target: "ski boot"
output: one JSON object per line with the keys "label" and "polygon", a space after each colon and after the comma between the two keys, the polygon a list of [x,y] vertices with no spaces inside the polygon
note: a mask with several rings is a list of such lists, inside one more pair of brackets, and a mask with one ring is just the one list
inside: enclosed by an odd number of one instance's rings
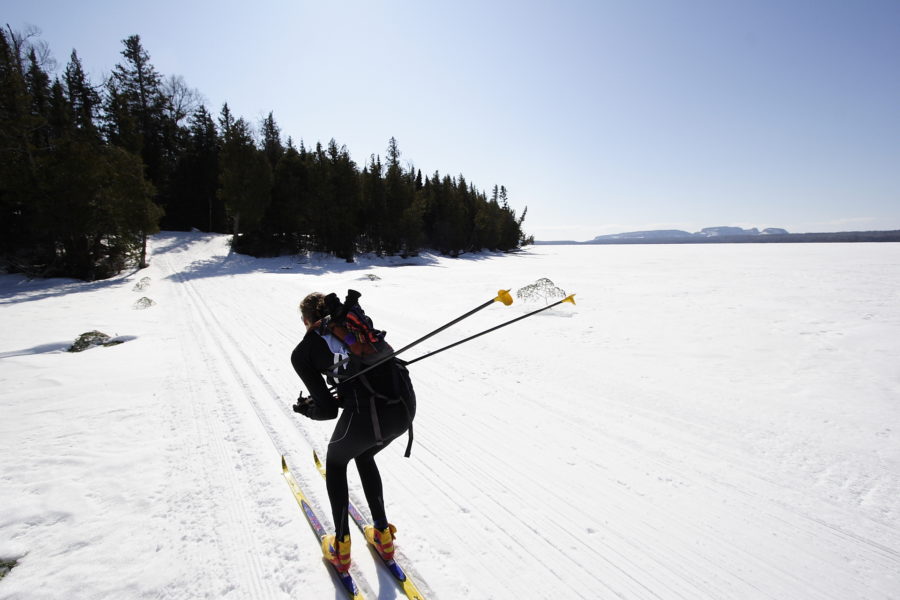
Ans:
{"label": "ski boot", "polygon": [[394,525],[390,524],[384,529],[380,530],[370,525],[364,528],[365,537],[368,543],[375,547],[381,557],[385,560],[392,560],[394,555],[394,540],[397,529]]}
{"label": "ski boot", "polygon": [[336,535],[327,535],[322,537],[322,551],[324,558],[330,562],[340,573],[347,573],[351,565],[351,542],[349,534],[344,536],[343,541],[335,543]]}

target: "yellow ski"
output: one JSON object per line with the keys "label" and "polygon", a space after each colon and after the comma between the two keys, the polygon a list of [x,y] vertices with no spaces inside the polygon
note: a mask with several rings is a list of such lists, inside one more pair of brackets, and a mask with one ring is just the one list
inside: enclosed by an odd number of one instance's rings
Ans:
{"label": "yellow ski", "polygon": [[[424,600],[424,595],[420,592],[415,584],[398,563],[393,559],[385,559],[373,548],[371,548],[373,554],[378,557],[397,582],[402,589],[407,598],[411,600]],[[364,535],[364,528],[368,524],[366,520],[351,501],[348,506],[348,510],[349,514],[359,529]],[[326,471],[315,450],[313,453],[314,459],[317,469],[324,479],[326,477]]]}
{"label": "yellow ski", "polygon": [[[304,513],[309,523],[320,541],[327,533],[324,527],[312,507],[309,501],[288,467],[284,456],[282,456],[282,468],[283,474],[297,501]],[[352,600],[364,600],[364,597],[360,591],[351,574],[339,572],[334,565],[326,561],[338,577],[343,588]]]}

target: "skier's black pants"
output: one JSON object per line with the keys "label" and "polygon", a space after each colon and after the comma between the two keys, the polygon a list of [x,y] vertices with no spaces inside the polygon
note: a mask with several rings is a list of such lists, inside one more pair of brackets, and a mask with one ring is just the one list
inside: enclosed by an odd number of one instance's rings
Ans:
{"label": "skier's black pants", "polygon": [[371,416],[368,411],[343,410],[335,427],[328,449],[326,460],[327,488],[338,540],[342,540],[349,531],[348,509],[349,497],[347,474],[347,467],[350,461],[355,459],[362,487],[376,527],[382,528],[387,526],[381,477],[374,456],[408,429],[410,420],[415,414],[415,399],[410,402],[389,404],[379,403],[377,410],[383,442],[380,446],[377,442]]}

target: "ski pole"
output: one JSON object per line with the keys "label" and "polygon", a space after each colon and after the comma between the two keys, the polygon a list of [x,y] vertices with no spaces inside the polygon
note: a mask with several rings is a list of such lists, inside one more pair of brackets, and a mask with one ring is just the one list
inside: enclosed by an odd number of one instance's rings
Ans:
{"label": "ski pole", "polygon": [[410,365],[414,363],[444,351],[481,336],[516,322],[565,302],[575,304],[574,297],[575,293],[565,298],[554,303],[511,320],[486,330],[424,355],[407,362],[406,365]]}
{"label": "ski pole", "polygon": [[348,382],[393,358],[405,351],[423,342],[446,329],[498,301],[507,306],[512,304],[513,300],[508,290],[499,290],[497,296],[462,315],[441,326],[409,344],[361,370],[350,377],[344,379],[339,383],[344,383]]}

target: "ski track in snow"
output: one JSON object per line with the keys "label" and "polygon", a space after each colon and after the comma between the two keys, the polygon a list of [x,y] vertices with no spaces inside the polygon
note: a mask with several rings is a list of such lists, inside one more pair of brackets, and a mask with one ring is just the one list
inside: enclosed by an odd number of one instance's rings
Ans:
{"label": "ski track in snow", "polygon": [[[231,424],[225,437],[238,445],[225,450],[231,454],[237,453],[240,462],[234,471],[240,476],[275,472],[281,451],[293,457],[295,476],[311,499],[316,497],[310,488],[313,482],[298,476],[296,467],[310,464],[311,447],[295,424],[298,419],[283,400],[285,396],[273,387],[257,362],[270,360],[269,352],[263,351],[254,359],[243,347],[249,340],[236,338],[218,316],[217,312],[197,289],[194,280],[186,276],[167,259],[166,263],[171,277],[180,284],[185,306],[190,306],[191,315],[186,324],[192,333],[188,339],[192,345],[206,337],[208,341],[196,347],[216,349],[216,356],[205,353],[201,362],[217,375],[216,381],[232,379],[231,385],[216,384],[217,395],[223,407],[237,395],[236,404],[218,418],[216,425]],[[246,437],[240,437],[233,423],[251,427],[261,426],[271,445],[261,457],[251,457],[245,448]],[[244,535],[242,555],[252,548],[251,555],[270,554],[272,549],[277,548],[277,541],[263,537],[253,546],[251,537]],[[263,570],[257,561],[245,561],[236,581],[247,581],[262,574]],[[272,597],[273,589],[256,588],[245,591],[252,597]],[[327,497],[313,505],[320,517],[328,519]],[[322,563],[315,543],[309,545],[315,552],[304,552],[309,563]],[[276,515],[264,515],[263,534],[279,521]],[[364,578],[357,577],[357,583],[368,597],[376,597]],[[259,334],[261,330],[254,327],[250,340],[266,346],[265,338]],[[280,565],[276,562],[267,570],[270,578],[278,577]],[[260,499],[258,505],[266,509],[274,500]],[[281,581],[280,588],[288,591],[293,587],[286,581]],[[270,493],[284,495],[281,484]],[[234,517],[251,513],[243,508]],[[241,332],[249,322],[241,319]],[[255,488],[242,490],[245,496]],[[233,480],[237,475],[230,472],[229,477]],[[236,309],[231,315],[242,314]],[[218,290],[223,294],[227,295],[227,290]],[[282,578],[286,571],[281,568]]]}
{"label": "ski track in snow", "polygon": [[[175,275],[184,306],[189,310],[182,325],[191,335],[182,339],[182,352],[186,359],[185,364],[202,365],[212,377],[215,395],[204,397],[192,392],[188,400],[192,406],[204,400],[193,416],[201,425],[200,439],[213,441],[201,450],[206,455],[200,464],[216,470],[203,473],[207,489],[211,491],[216,505],[224,514],[220,522],[213,523],[212,532],[228,528],[230,535],[219,540],[219,553],[227,562],[221,565],[217,578],[225,588],[218,593],[223,596],[240,585],[250,585],[242,591],[252,597],[270,597],[275,590],[267,579],[277,574],[278,565],[264,566],[262,561],[277,547],[274,540],[267,533],[275,522],[264,510],[268,501],[258,499],[255,507],[248,502],[253,496],[255,482],[275,460],[266,465],[260,457],[248,454],[247,433],[240,430],[254,424],[243,419],[234,403],[249,399],[246,384],[229,358],[226,348],[209,319],[205,303],[188,282],[170,267],[170,272]],[[262,523],[255,524],[247,521],[254,516],[262,517]],[[190,360],[191,353],[199,353],[199,360]],[[191,373],[185,373],[185,377],[190,379]]]}
{"label": "ski track in snow", "polygon": [[[66,509],[52,499],[81,492],[76,481],[37,483],[26,464],[37,459],[62,469],[68,462],[97,487],[113,485],[87,469],[61,433],[48,456],[35,436],[58,431],[39,427],[33,435],[5,425],[1,450],[22,460],[1,460],[1,501],[16,509],[0,519],[0,556],[25,556],[0,586],[0,598],[55,597],[46,580],[75,597],[230,598],[343,597],[320,558],[318,546],[279,471],[281,453],[328,528],[331,520],[324,485],[311,462],[312,448],[324,456],[332,424],[307,421],[290,410],[301,384],[289,365],[290,352],[303,333],[296,305],[308,291],[361,290],[363,305],[396,348],[483,301],[509,278],[520,286],[546,275],[576,296],[577,306],[562,306],[411,367],[419,403],[412,459],[402,459],[403,437],[379,455],[390,519],[398,525],[398,554],[428,597],[465,598],[794,599],[900,599],[900,456],[896,447],[900,313],[900,246],[893,244],[843,246],[536,248],[520,255],[456,260],[424,257],[416,268],[398,269],[379,259],[348,266],[336,261],[256,260],[229,253],[223,236],[163,233],[152,239],[152,267],[106,285],[65,283],[60,292],[25,289],[2,297],[3,310],[72,307],[78,289],[100,298],[134,298],[122,291],[149,274],[153,284],[144,292],[157,302],[134,326],[147,328],[134,342],[84,353],[127,352],[152,342],[157,369],[154,402],[138,403],[135,445],[148,444],[155,426],[160,442],[124,452],[145,462],[125,466],[123,502],[112,506],[127,527],[141,527],[140,542],[124,542],[88,518],[93,496]],[[44,339],[20,335],[13,346],[0,348],[0,381],[15,382],[34,372],[44,387],[15,384],[0,399],[15,419],[38,423],[34,406],[47,387],[68,385],[65,370],[55,382],[45,363],[69,359]],[[536,308],[519,304],[491,307],[409,353],[409,359]],[[111,557],[114,539],[122,543],[118,580],[98,567],[84,569],[81,589],[42,570],[42,565],[84,560],[85,547]],[[368,557],[361,535],[354,535],[354,564],[367,597],[396,598],[396,586]],[[42,531],[69,545],[53,550],[37,541]],[[365,510],[361,489],[351,468],[351,498]],[[98,418],[125,410],[85,403]],[[161,574],[153,581],[139,577],[144,568]],[[84,532],[88,522],[102,530],[93,537]],[[151,542],[156,551],[129,557]],[[133,495],[144,480],[144,498]]]}

